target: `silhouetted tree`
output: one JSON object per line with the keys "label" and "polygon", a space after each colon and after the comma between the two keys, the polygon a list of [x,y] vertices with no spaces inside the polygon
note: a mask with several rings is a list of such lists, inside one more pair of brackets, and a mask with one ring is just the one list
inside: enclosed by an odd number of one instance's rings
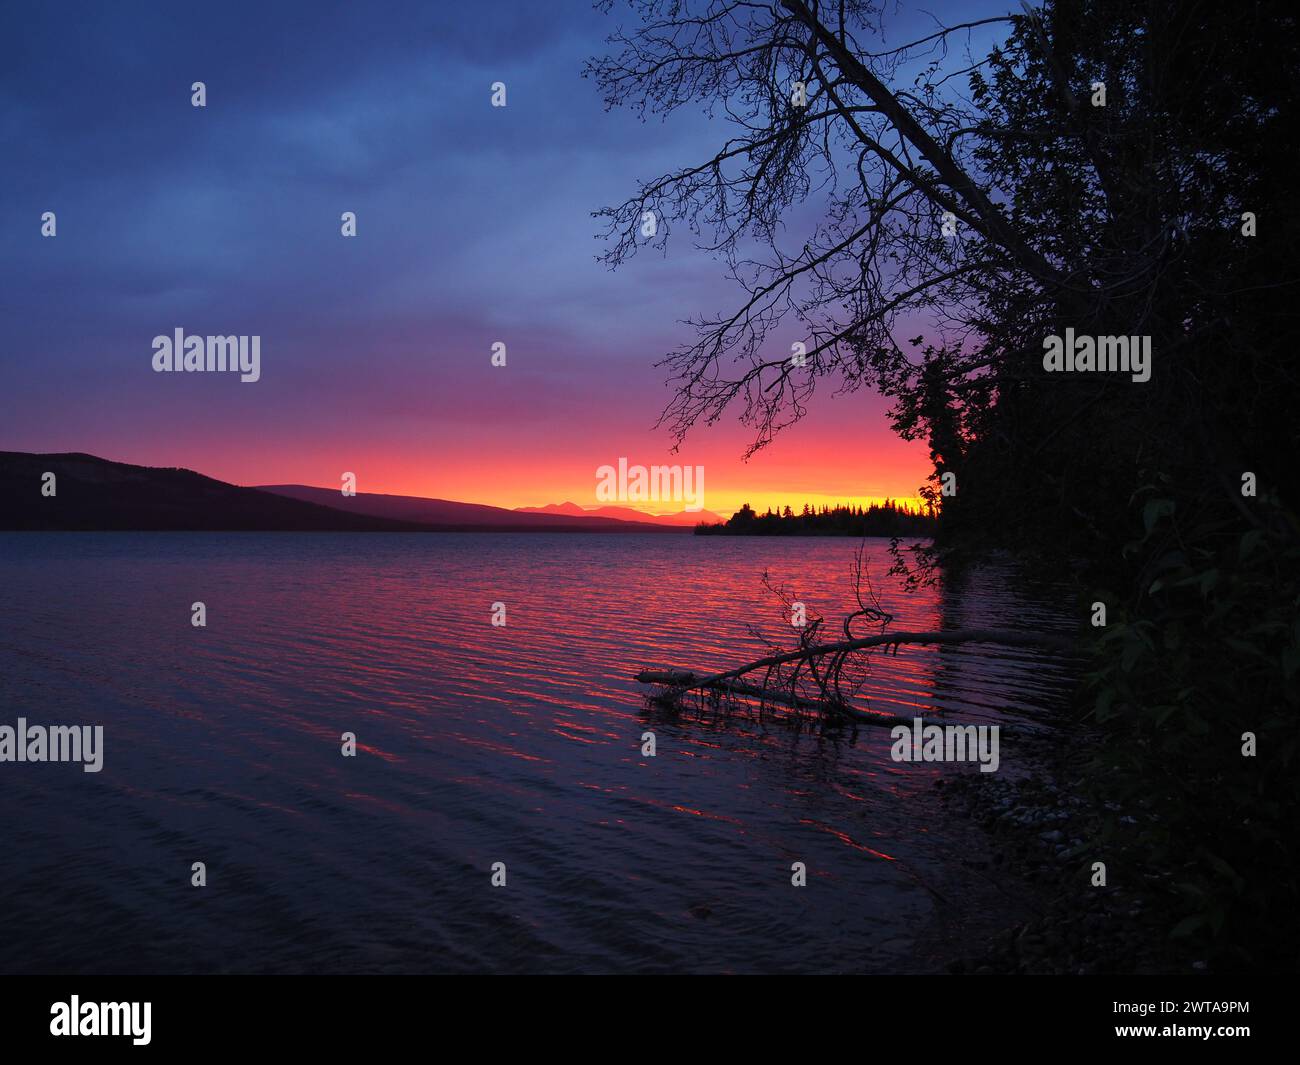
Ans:
{"label": "silhouetted tree", "polygon": [[[659,220],[651,246],[661,250],[679,226],[724,263],[741,290],[733,311],[694,319],[695,339],[665,358],[674,392],[661,420],[678,437],[736,404],[758,450],[804,413],[818,383],[874,388],[890,398],[897,431],[928,442],[937,472],[956,474],[957,496],[944,497],[938,539],[947,548],[1005,544],[1083,563],[1080,602],[1108,601],[1112,620],[1092,632],[1091,711],[1115,741],[1094,765],[1096,786],[1136,794],[1159,809],[1129,858],[1177,881],[1158,905],[1180,936],[1203,937],[1223,965],[1278,958],[1295,968],[1300,854],[1290,815],[1300,800],[1296,722],[1300,712],[1300,552],[1291,461],[1300,449],[1295,336],[1300,235],[1293,198],[1300,63],[1298,8],[1264,2],[1172,4],[1108,0],[1053,0],[1038,10],[944,26],[897,46],[884,42],[882,5],[868,0],[637,0],[638,27],[611,37],[612,52],[588,65],[607,103],[655,115],[693,106],[726,120],[732,133],[712,156],[645,183],[625,203],[603,210],[611,266],[638,252],[646,213]],[[1070,328],[1082,335],[1151,337],[1151,380],[1138,384],[1122,373],[1045,373],[1044,339]],[[997,26],[1002,42],[986,55],[970,54],[969,32]],[[1271,758],[1241,758],[1244,736],[1270,737]],[[908,344],[895,338],[902,323],[925,330]],[[930,484],[921,490],[931,512],[939,500]]]}
{"label": "silhouetted tree", "polygon": [[[1298,68],[1296,18],[1272,5],[1136,5],[1123,0],[1060,0],[1039,11],[942,26],[900,46],[884,45],[881,6],[875,2],[638,0],[639,27],[611,37],[612,52],[587,67],[608,103],[659,115],[692,105],[726,117],[735,132],[713,156],[647,182],[625,203],[605,210],[608,264],[620,264],[646,245],[641,226],[648,211],[659,220],[653,247],[664,248],[678,224],[723,261],[744,293],[735,311],[693,320],[698,339],[665,359],[676,390],[662,420],[680,438],[699,420],[714,421],[734,401],[760,449],[803,412],[820,379],[843,388],[871,386],[896,400],[894,420],[903,434],[927,439],[942,471],[958,470],[962,505],[1006,512],[1033,484],[1043,490],[1024,539],[1070,545],[1119,538],[1123,502],[1158,469],[1196,478],[1209,469],[1225,501],[1234,497],[1241,468],[1278,473],[1299,440],[1285,400],[1295,392],[1295,372],[1271,339],[1294,327],[1293,302],[1275,297],[1298,279],[1288,257],[1298,234],[1285,194]],[[1068,326],[1090,335],[1152,336],[1153,380],[1135,385],[1125,374],[1044,374],[1043,338]],[[959,48],[973,27],[1002,27],[1005,43],[984,57]],[[917,360],[894,337],[903,317],[925,320],[928,342]],[[1268,233],[1243,237],[1242,213],[1254,209]],[[1092,106],[1093,83],[1105,82],[1105,106]],[[794,341],[808,344],[804,363],[789,356]]]}

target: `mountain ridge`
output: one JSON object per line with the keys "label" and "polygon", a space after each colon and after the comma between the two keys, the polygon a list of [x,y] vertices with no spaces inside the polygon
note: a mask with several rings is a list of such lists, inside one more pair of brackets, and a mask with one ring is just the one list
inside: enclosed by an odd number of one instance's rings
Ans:
{"label": "mountain ridge", "polygon": [[118,462],[82,452],[35,453],[0,450],[0,531],[361,531],[372,532],[493,531],[534,532],[671,532],[673,527],[596,518],[520,514],[501,508],[420,498],[361,494],[346,498],[337,490],[278,485],[279,491],[231,484],[182,467],[145,466]]}
{"label": "mountain ridge", "polygon": [[466,503],[427,497],[358,492],[355,496],[342,496],[339,490],[300,485],[259,485],[258,490],[300,500],[331,506],[348,512],[405,521],[499,528],[505,530],[545,530],[575,529],[591,531],[661,531],[674,527],[657,524],[650,520],[636,521],[587,514],[579,515],[513,510],[482,504]]}
{"label": "mountain ridge", "polygon": [[658,525],[693,528],[698,523],[714,524],[725,521],[720,515],[707,510],[674,512],[658,515],[647,514],[634,508],[608,505],[594,508],[585,508],[570,501],[559,504],[551,503],[541,507],[514,507],[515,513],[548,514],[608,518],[613,520],[646,522]]}

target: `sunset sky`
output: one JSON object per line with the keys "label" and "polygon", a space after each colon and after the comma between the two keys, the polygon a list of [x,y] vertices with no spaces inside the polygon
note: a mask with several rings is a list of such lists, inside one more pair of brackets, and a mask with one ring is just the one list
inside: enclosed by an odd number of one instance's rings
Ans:
{"label": "sunset sky", "polygon": [[[884,400],[864,392],[814,401],[809,418],[747,463],[740,461],[751,434],[731,413],[715,427],[699,427],[676,457],[654,421],[669,395],[657,359],[693,335],[681,319],[733,308],[738,295],[711,256],[675,240],[666,258],[643,255],[613,274],[597,262],[595,209],[623,200],[641,179],[709,157],[728,130],[695,114],[642,124],[630,112],[606,112],[580,67],[627,11],[602,16],[581,0],[551,3],[435,4],[228,4],[149,12],[131,5],[19,4],[0,77],[0,264],[7,282],[0,291],[0,450],[81,451],[143,465],[188,467],[231,482],[337,485],[342,471],[356,472],[359,491],[412,494],[512,506],[568,501],[595,506],[596,467],[618,461],[704,465],[706,508],[727,514],[745,500],[757,506],[912,497],[928,473],[925,445],[900,442],[888,429]],[[188,333],[261,335],[262,380],[246,385],[232,375],[152,373],[151,339],[180,327]],[[891,23],[898,38],[930,23],[915,12]],[[341,212],[357,212],[358,237],[340,236]],[[489,107],[490,85],[507,83],[508,107]],[[190,107],[190,84],[207,83],[208,107]],[[39,235],[43,211],[57,212],[57,238]],[[507,343],[508,367],[489,366],[490,346]]]}

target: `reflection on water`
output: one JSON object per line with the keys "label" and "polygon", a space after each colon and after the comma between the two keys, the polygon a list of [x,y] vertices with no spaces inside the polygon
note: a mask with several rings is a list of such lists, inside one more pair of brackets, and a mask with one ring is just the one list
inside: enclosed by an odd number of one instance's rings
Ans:
{"label": "reflection on water", "polygon": [[[0,764],[6,831],[0,859],[0,903],[6,915],[0,971],[677,971],[906,970],[925,967],[912,940],[929,919],[958,826],[934,824],[928,786],[939,767],[890,762],[888,731],[797,731],[777,721],[649,709],[631,674],[646,666],[727,667],[762,653],[747,624],[783,625],[760,579],[765,569],[835,623],[850,607],[853,540],[580,535],[0,534],[0,723],[104,724],[105,760],[99,775],[66,765]],[[877,667],[865,692],[875,709],[1033,727],[1052,714],[1069,674],[1036,651],[906,648]],[[973,625],[1062,628],[1060,613],[994,570],[968,575],[959,585],[906,597],[887,577],[886,541],[869,542],[872,580],[900,630]],[[658,757],[642,758],[639,740],[647,727],[657,733]],[[1015,772],[1015,739],[1003,735],[1002,772]],[[808,888],[790,886],[791,862],[807,863]],[[508,887],[490,887],[490,866],[506,862]],[[209,886],[191,888],[190,867],[205,861]],[[358,757],[340,757],[340,735],[357,735]],[[207,604],[207,628],[190,626],[193,602]],[[491,626],[492,603],[507,604],[507,627]]]}

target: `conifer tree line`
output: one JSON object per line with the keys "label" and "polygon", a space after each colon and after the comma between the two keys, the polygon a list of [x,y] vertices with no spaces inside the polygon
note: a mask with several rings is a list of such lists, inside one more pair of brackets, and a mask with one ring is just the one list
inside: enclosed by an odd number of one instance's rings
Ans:
{"label": "conifer tree line", "polygon": [[820,536],[887,537],[927,537],[933,535],[938,520],[933,506],[922,508],[888,499],[867,505],[823,505],[819,508],[805,503],[798,513],[787,505],[777,511],[770,507],[760,515],[745,502],[726,523],[698,525],[695,531],[697,535]]}

